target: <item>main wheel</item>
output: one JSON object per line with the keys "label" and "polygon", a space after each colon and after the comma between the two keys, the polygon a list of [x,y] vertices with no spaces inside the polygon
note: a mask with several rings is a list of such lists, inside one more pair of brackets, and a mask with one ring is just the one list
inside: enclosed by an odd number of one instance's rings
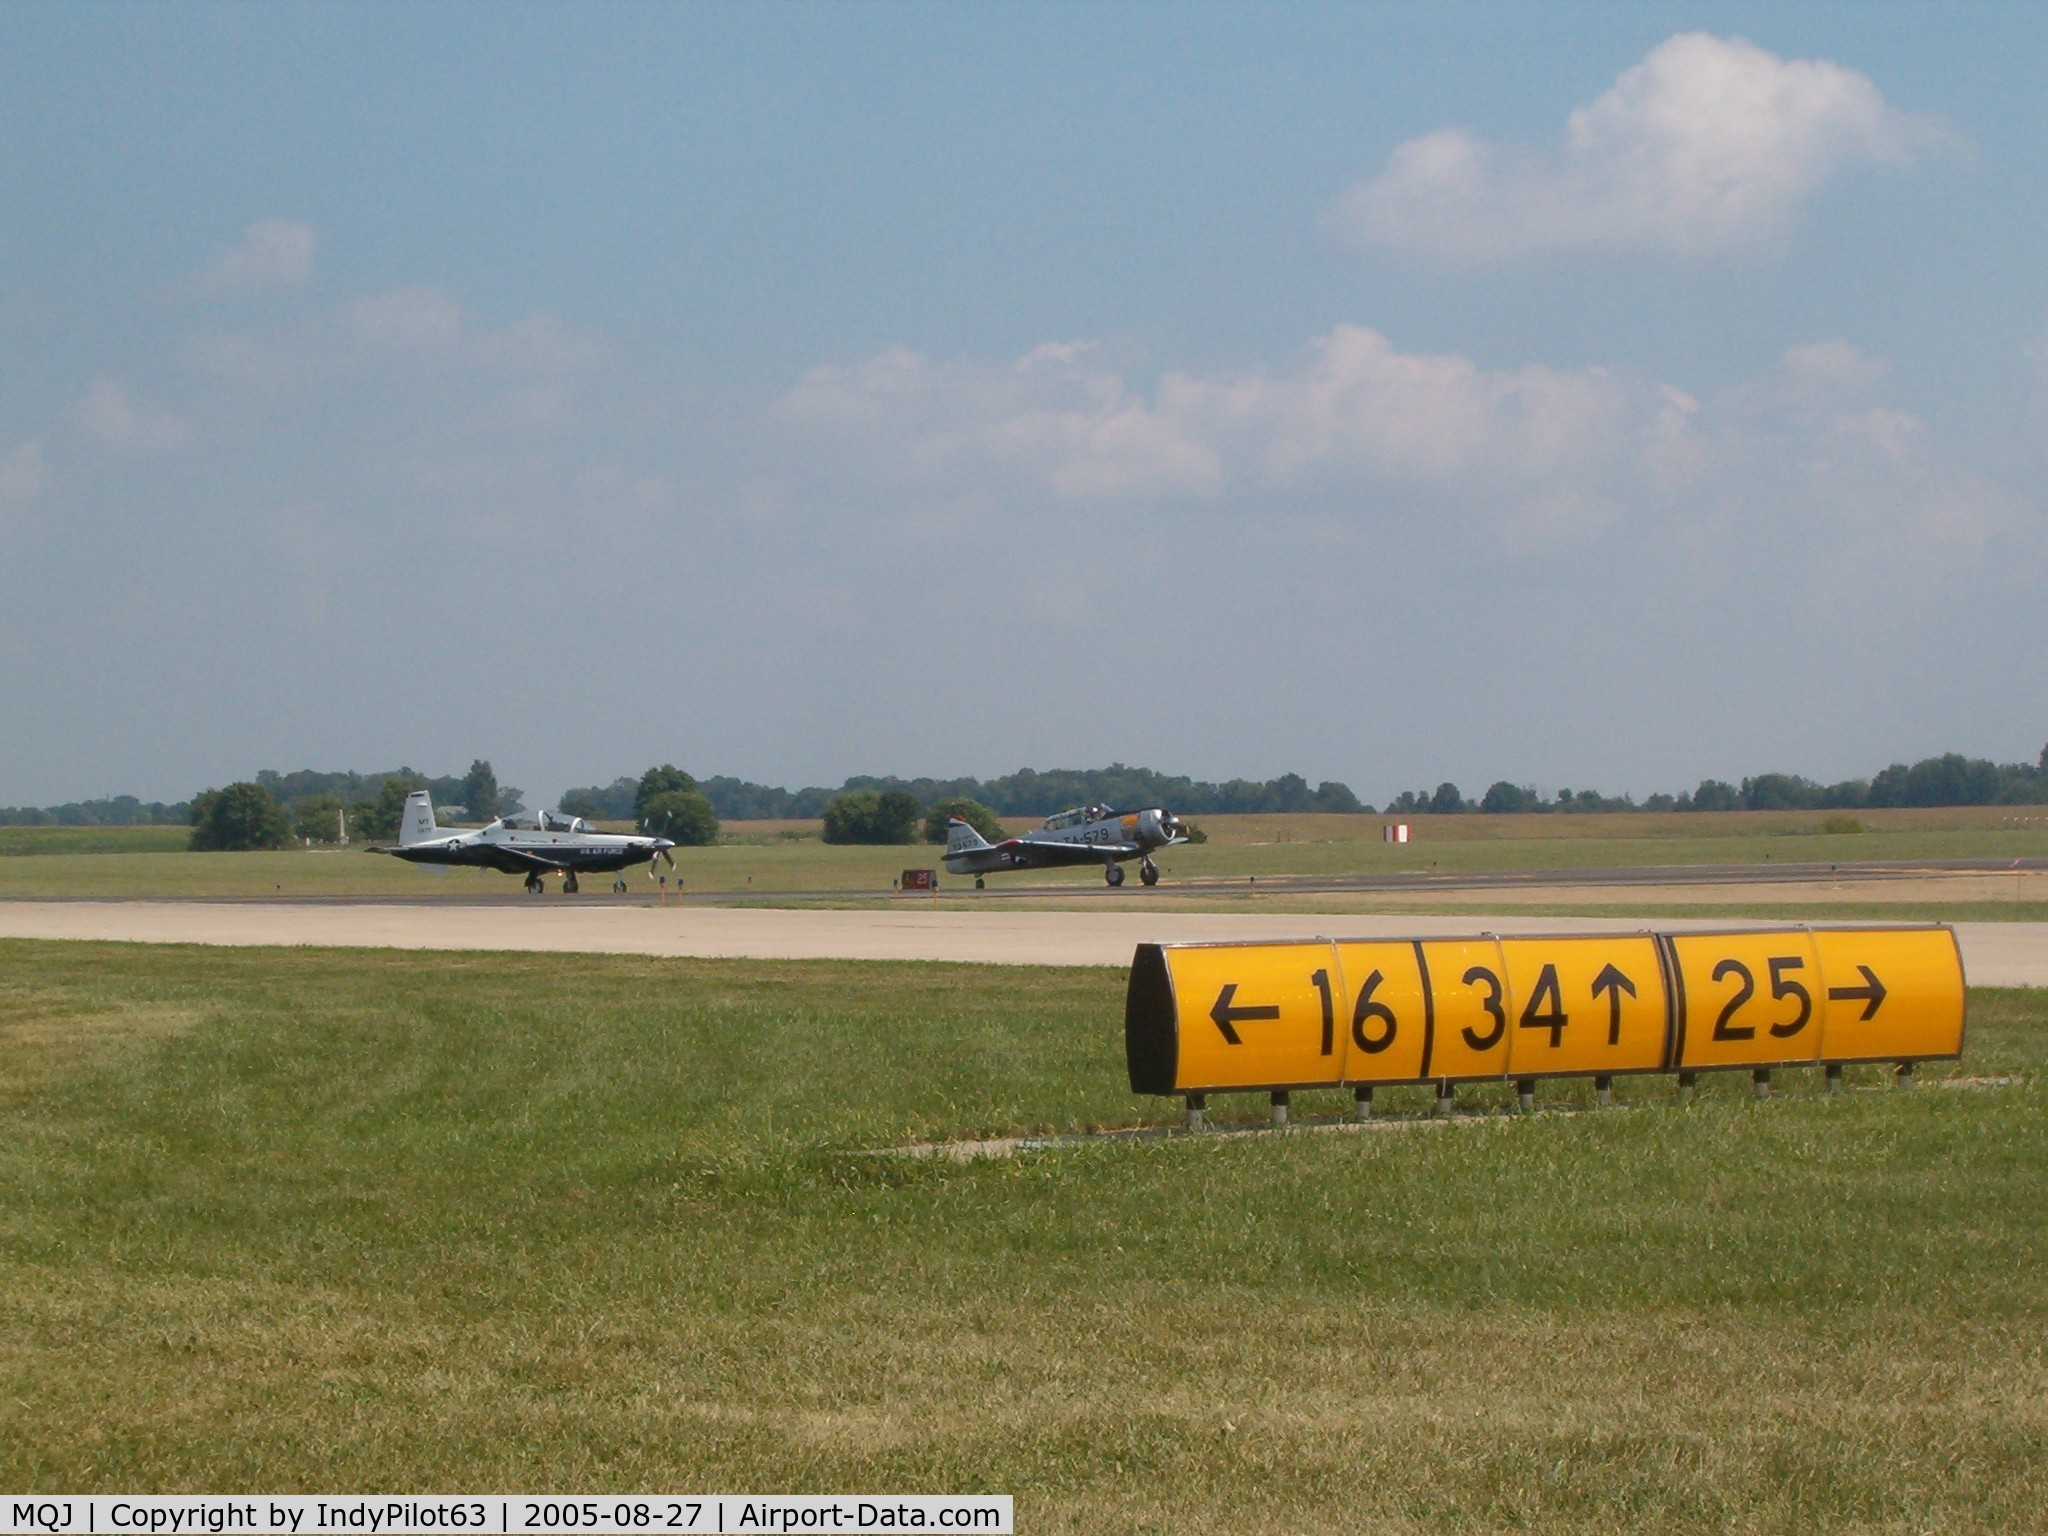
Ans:
{"label": "main wheel", "polygon": [[525,881],[525,889],[530,894],[541,894],[545,888],[541,879],[536,873],[529,873]]}
{"label": "main wheel", "polygon": [[1155,886],[1159,878],[1159,871],[1157,867],[1151,860],[1147,859],[1141,864],[1140,877],[1143,884],[1148,887]]}
{"label": "main wheel", "polygon": [[1119,887],[1124,883],[1125,872],[1120,865],[1112,863],[1106,866],[1105,877],[1107,884],[1112,887]]}
{"label": "main wheel", "polygon": [[985,882],[984,878],[977,876],[975,880],[975,888],[978,890],[985,889]]}
{"label": "main wheel", "polygon": [[575,874],[571,872],[565,876],[563,884],[563,893],[571,895],[579,893],[579,885]]}
{"label": "main wheel", "polygon": [[622,894],[626,893],[628,886],[625,879],[622,875],[615,878],[614,884],[612,889],[615,894]]}

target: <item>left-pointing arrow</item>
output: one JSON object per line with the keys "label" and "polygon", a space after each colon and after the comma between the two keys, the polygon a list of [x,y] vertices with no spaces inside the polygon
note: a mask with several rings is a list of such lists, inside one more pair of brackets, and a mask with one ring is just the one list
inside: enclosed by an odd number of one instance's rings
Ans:
{"label": "left-pointing arrow", "polygon": [[1228,983],[1223,986],[1209,1015],[1229,1045],[1237,1045],[1242,1042],[1233,1025],[1237,1022],[1275,1020],[1281,1015],[1278,1005],[1247,1005],[1233,1008],[1232,1004],[1238,984]]}

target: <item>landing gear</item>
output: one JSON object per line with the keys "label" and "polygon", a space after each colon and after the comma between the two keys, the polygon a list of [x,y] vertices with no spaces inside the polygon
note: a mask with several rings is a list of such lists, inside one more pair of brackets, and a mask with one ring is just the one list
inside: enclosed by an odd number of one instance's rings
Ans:
{"label": "landing gear", "polygon": [[975,878],[974,887],[978,890],[985,889],[985,881],[983,877],[978,876]]}
{"label": "landing gear", "polygon": [[612,889],[614,894],[625,894],[628,889],[628,885],[623,875],[618,875],[615,879]]}
{"label": "landing gear", "polygon": [[1105,878],[1108,885],[1113,888],[1120,887],[1124,883],[1125,873],[1122,867],[1115,863],[1108,863],[1105,868]]}
{"label": "landing gear", "polygon": [[529,894],[538,895],[544,893],[544,883],[538,872],[529,872],[524,883],[524,888]]}
{"label": "landing gear", "polygon": [[565,875],[563,885],[563,894],[568,895],[578,894],[579,886],[575,873],[571,871]]}
{"label": "landing gear", "polygon": [[1159,870],[1155,863],[1148,857],[1141,862],[1140,869],[1140,877],[1143,884],[1148,887],[1155,886],[1159,879]]}

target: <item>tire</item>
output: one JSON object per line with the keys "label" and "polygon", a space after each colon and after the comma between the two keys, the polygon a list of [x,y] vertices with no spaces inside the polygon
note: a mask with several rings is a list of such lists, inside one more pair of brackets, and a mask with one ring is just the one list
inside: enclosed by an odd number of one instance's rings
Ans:
{"label": "tire", "polygon": [[1106,866],[1105,875],[1106,882],[1111,888],[1121,887],[1125,878],[1125,873],[1121,866],[1116,864],[1110,864]]}
{"label": "tire", "polygon": [[1140,873],[1141,882],[1148,887],[1156,886],[1159,879],[1159,872],[1156,866],[1147,861],[1141,868]]}

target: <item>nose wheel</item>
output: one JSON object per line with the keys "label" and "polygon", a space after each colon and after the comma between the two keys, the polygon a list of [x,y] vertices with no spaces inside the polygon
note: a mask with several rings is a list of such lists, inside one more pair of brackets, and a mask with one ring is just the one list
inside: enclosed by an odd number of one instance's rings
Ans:
{"label": "nose wheel", "polygon": [[1105,869],[1105,878],[1108,885],[1113,888],[1119,887],[1124,883],[1125,872],[1121,866],[1115,863],[1108,863]]}
{"label": "nose wheel", "polygon": [[1157,866],[1149,857],[1142,861],[1140,868],[1140,876],[1142,884],[1148,887],[1155,886],[1159,879],[1159,871]]}

